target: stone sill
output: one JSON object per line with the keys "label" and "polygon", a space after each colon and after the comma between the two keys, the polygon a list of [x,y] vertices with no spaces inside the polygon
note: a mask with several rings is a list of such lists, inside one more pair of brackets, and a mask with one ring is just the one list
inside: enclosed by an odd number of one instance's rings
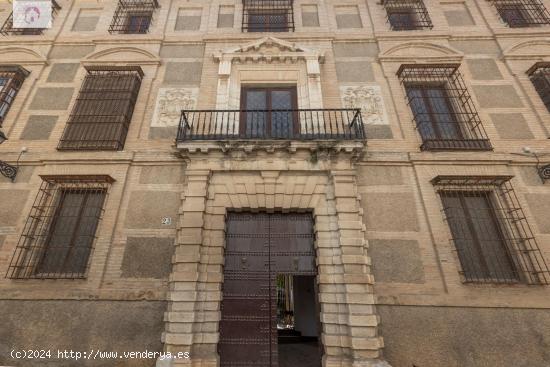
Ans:
{"label": "stone sill", "polygon": [[178,142],[175,147],[182,153],[201,153],[220,152],[225,153],[233,151],[241,151],[246,153],[250,153],[256,151],[264,151],[270,153],[283,150],[293,154],[299,150],[307,150],[313,152],[321,150],[327,150],[351,154],[355,154],[363,152],[366,147],[366,142],[354,140],[349,141],[327,140],[303,141],[260,140],[247,140],[223,141],[206,141]]}

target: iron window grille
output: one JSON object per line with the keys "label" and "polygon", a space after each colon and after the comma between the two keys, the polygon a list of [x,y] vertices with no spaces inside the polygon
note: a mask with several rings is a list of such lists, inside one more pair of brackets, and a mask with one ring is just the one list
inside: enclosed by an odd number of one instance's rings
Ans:
{"label": "iron window grille", "polygon": [[117,8],[115,11],[112,22],[109,28],[109,33],[139,34],[143,34],[147,33],[151,24],[155,10],[159,7],[157,0],[119,0]]}
{"label": "iron window grille", "polygon": [[109,176],[85,176],[41,176],[43,181],[33,204],[12,258],[6,276],[15,279],[56,279],[63,278],[70,279],[85,278],[99,223],[104,211],[103,207],[105,202],[109,186],[115,181]]}
{"label": "iron window grille", "polygon": [[510,28],[538,26],[548,24],[550,24],[550,14],[544,5],[541,0],[489,0],[495,7],[503,22],[507,23]]}
{"label": "iron window grille", "polygon": [[550,113],[550,62],[540,62],[532,66],[527,72],[528,75],[536,90],[547,109]]}
{"label": "iron window grille", "polygon": [[29,73],[30,72],[20,66],[12,65],[0,66],[0,127],[1,127],[6,116],[24,80]]}
{"label": "iron window grille", "polygon": [[242,32],[289,32],[295,30],[293,6],[293,0],[243,0]]}
{"label": "iron window grille", "polygon": [[[39,35],[43,34],[43,28],[13,28],[13,11],[8,17],[2,26],[0,30],[0,34],[5,36],[12,35]],[[51,0],[52,4],[52,21],[58,12],[61,8],[55,0]]]}
{"label": "iron window grille", "polygon": [[492,146],[484,129],[474,104],[456,64],[406,64],[401,66],[397,73],[401,83],[404,87],[417,129],[423,141],[421,150],[492,150]]}
{"label": "iron window grille", "polygon": [[58,146],[59,150],[123,150],[124,144],[143,76],[143,72],[139,66],[121,67],[90,67],[84,81]]}
{"label": "iron window grille", "polygon": [[427,9],[424,4],[423,0],[384,0],[382,3],[386,10],[388,23],[389,23],[392,30],[397,31],[432,29],[433,25]]}
{"label": "iron window grille", "polygon": [[520,283],[546,285],[550,283],[550,272],[510,182],[511,176],[439,176],[431,181],[441,198],[444,215],[449,227],[461,267],[460,272],[465,282],[480,283]]}

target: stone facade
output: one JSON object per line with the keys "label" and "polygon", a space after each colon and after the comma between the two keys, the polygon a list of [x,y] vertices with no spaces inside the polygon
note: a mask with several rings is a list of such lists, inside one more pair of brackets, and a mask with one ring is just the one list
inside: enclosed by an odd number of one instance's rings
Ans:
{"label": "stone facade", "polygon": [[[41,175],[107,175],[113,178],[93,247],[86,279],[0,279],[0,365],[29,365],[10,359],[9,350],[29,348],[191,352],[191,360],[137,360],[127,365],[148,366],[188,365],[209,367],[219,365],[217,350],[223,278],[225,215],[228,210],[310,211],[314,215],[322,343],[324,347],[323,367],[393,366],[398,367],[452,366],[471,367],[512,365],[538,367],[550,366],[550,290],[549,286],[466,284],[461,280],[459,263],[440,200],[430,181],[438,175],[514,176],[510,179],[545,259],[550,264],[550,182],[543,183],[536,172],[537,158],[522,151],[525,146],[538,153],[541,163],[550,162],[550,115],[525,72],[534,64],[550,60],[550,26],[508,28],[487,0],[424,0],[433,29],[399,32],[390,30],[383,5],[374,0],[294,0],[295,32],[267,33],[242,33],[242,1],[160,0],[148,34],[108,34],[117,0],[56,0],[61,7],[50,28],[41,35],[0,36],[0,64],[19,65],[30,71],[1,126],[8,139],[0,147],[0,159],[20,167],[15,183],[0,175],[0,273],[6,273],[42,181]],[[174,143],[181,109],[239,109],[242,85],[297,85],[298,108],[361,108],[367,136],[366,145],[354,142],[198,142]],[[402,64],[457,64],[494,150],[490,151],[421,152],[421,140],[397,72]],[[60,151],[56,149],[86,73],[86,65],[138,65],[145,72],[125,143],[122,151]],[[0,3],[0,24],[9,14],[10,3]],[[83,365],[118,365],[111,361],[84,361]],[[66,361],[51,360],[51,365],[72,365]]]}

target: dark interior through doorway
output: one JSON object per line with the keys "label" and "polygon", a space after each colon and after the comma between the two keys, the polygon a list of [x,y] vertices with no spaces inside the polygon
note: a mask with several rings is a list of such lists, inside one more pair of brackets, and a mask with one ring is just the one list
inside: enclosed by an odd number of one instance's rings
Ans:
{"label": "dark interior through doorway", "polygon": [[220,329],[220,339],[218,344],[220,367],[321,367],[319,306],[317,300],[316,278],[317,272],[314,244],[314,225],[311,213],[264,213],[228,212],[227,217],[225,256],[223,275]]}
{"label": "dark interior through doorway", "polygon": [[320,367],[322,353],[319,341],[319,334],[320,325],[318,317],[319,313],[315,280],[315,276],[304,275],[278,274],[276,279],[277,287],[277,335],[278,345],[279,367]]}

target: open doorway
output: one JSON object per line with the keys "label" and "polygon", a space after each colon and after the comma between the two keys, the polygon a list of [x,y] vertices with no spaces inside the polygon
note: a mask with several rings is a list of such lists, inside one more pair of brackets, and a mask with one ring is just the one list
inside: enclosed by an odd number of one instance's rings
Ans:
{"label": "open doorway", "polygon": [[310,213],[266,213],[228,212],[227,223],[224,270],[223,297],[221,304],[220,337],[218,345],[221,367],[251,366],[272,367],[320,367],[322,354],[319,345],[320,324],[316,282],[317,269],[315,260],[313,219]]}
{"label": "open doorway", "polygon": [[317,299],[316,295],[315,276],[305,275],[278,274],[276,279],[277,287],[277,330],[279,367],[320,367],[322,351],[319,341],[319,334],[320,325]]}

